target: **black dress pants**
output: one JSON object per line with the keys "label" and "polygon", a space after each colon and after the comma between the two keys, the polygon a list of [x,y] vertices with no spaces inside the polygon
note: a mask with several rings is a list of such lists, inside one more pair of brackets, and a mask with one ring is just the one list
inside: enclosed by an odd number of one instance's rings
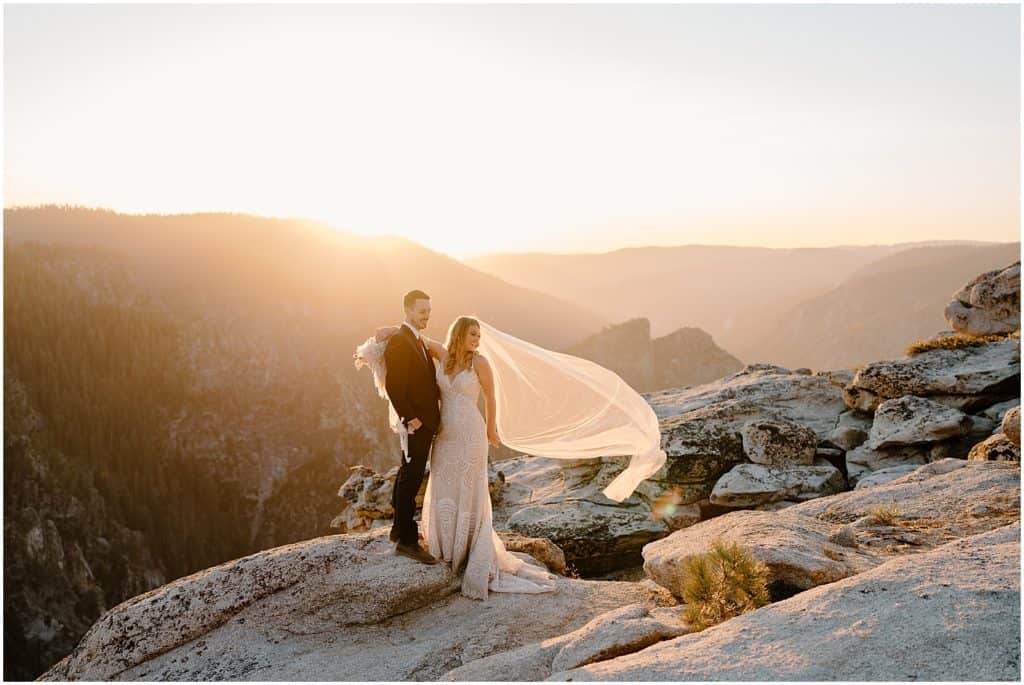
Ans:
{"label": "black dress pants", "polygon": [[392,538],[397,531],[398,541],[403,544],[418,545],[418,527],[414,518],[416,497],[422,484],[425,468],[434,436],[429,430],[422,426],[407,437],[410,461],[406,462],[404,455],[399,454],[401,463],[393,489],[392,504],[394,511],[394,527]]}

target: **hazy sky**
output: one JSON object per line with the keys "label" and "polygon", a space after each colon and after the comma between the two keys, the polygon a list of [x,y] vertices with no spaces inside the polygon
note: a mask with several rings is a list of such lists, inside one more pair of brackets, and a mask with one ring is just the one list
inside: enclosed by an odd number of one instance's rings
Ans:
{"label": "hazy sky", "polygon": [[102,206],[130,212],[234,211],[318,218],[355,233],[399,234],[458,257],[493,251],[601,251],[629,245],[706,243],[786,247],[944,239],[1018,240],[1020,236],[1020,22],[1018,5],[220,5],[8,5],[4,6],[4,206],[57,202]]}

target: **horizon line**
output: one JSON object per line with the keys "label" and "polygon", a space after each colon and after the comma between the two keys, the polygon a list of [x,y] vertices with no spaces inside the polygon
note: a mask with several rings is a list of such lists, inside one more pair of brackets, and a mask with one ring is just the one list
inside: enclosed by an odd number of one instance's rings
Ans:
{"label": "horizon line", "polygon": [[532,250],[522,251],[501,251],[473,254],[457,257],[397,233],[361,233],[355,230],[340,228],[323,219],[306,216],[263,215],[249,211],[227,210],[182,211],[169,213],[159,212],[130,212],[102,206],[95,206],[67,203],[48,202],[35,204],[21,204],[4,206],[4,211],[17,210],[59,209],[104,212],[123,216],[142,217],[156,216],[163,217],[184,217],[205,214],[288,221],[301,221],[317,223],[336,232],[367,239],[396,239],[412,243],[430,251],[449,256],[461,262],[494,256],[602,256],[632,250],[695,248],[719,248],[773,250],[820,250],[850,248],[889,247],[954,244],[995,245],[1009,245],[1021,241],[996,241],[965,238],[959,239],[942,239],[888,243],[843,244],[822,246],[773,247],[757,245],[691,243],[634,245],[594,252],[549,252]]}

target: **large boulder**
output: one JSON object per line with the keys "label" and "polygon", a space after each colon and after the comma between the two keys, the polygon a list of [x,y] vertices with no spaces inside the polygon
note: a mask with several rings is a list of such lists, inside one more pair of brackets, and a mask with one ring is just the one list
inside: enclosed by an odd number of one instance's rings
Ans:
{"label": "large boulder", "polygon": [[[696,410],[718,406],[727,407],[733,402],[741,402],[753,409],[747,417],[737,412],[737,420],[768,419],[787,420],[811,429],[821,439],[826,439],[835,427],[837,416],[847,409],[842,398],[842,386],[834,382],[834,372],[821,372],[813,375],[801,374],[779,366],[759,363],[748,365],[742,370],[714,381],[697,386],[649,393],[646,397],[660,419],[685,415]],[[734,426],[737,432],[742,423]]]}
{"label": "large boulder", "polygon": [[731,507],[754,507],[783,500],[801,501],[838,492],[845,488],[846,481],[841,471],[822,459],[817,464],[811,465],[773,467],[760,464],[739,464],[716,481],[710,497],[711,504]]}
{"label": "large boulder", "polygon": [[564,552],[566,561],[577,572],[584,575],[597,575],[639,564],[641,548],[648,542],[669,533],[666,523],[651,519],[649,507],[642,505],[627,507],[584,501],[559,501],[525,506],[510,516],[507,524],[511,530],[527,536],[552,538]]}
{"label": "large boulder", "polygon": [[954,349],[938,348],[926,350],[901,359],[872,362],[861,368],[850,383],[843,390],[843,397],[850,408],[872,412],[884,401],[909,395],[924,397],[951,407],[973,412],[1014,397],[1019,397],[1020,385],[1020,338],[1008,338],[1000,341]]}
{"label": "large boulder", "polygon": [[818,438],[812,430],[795,422],[764,419],[746,422],[740,430],[744,453],[751,462],[770,466],[784,466],[809,465],[813,464],[818,443]]}
{"label": "large boulder", "polygon": [[792,506],[780,511],[735,511],[705,521],[643,547],[644,569],[650,578],[682,599],[687,577],[687,559],[707,553],[716,539],[737,543],[750,548],[753,556],[767,566],[769,584],[784,592],[788,588],[804,590],[820,584],[833,582],[873,566],[871,559],[854,550],[845,551],[840,557],[836,545],[829,543],[829,536],[837,526],[814,518],[792,513]]}
{"label": "large boulder", "polygon": [[642,494],[653,486],[643,483],[641,490],[621,503],[610,500],[601,491],[622,470],[625,460],[619,459],[574,461],[522,456],[499,462],[505,481],[501,503],[494,510],[495,525],[524,536],[549,539],[563,551],[566,564],[584,575],[598,575],[640,564],[642,545],[671,532],[671,521],[652,517],[652,498]]}
{"label": "large boulder", "polygon": [[637,652],[552,675],[552,681],[783,681],[1020,680],[1020,521],[949,543],[927,552],[894,558],[872,570],[803,592],[789,598],[739,616],[705,630],[661,642]]}
{"label": "large boulder", "polygon": [[954,294],[953,299],[945,309],[945,317],[955,331],[972,335],[1003,334],[1012,332],[1020,328],[1020,261],[1001,269],[996,269],[978,275]]}
{"label": "large boulder", "polygon": [[175,680],[198,681],[255,680],[315,681],[322,680],[434,680],[460,665],[497,653],[571,633],[595,618],[620,607],[640,604],[651,610],[676,604],[668,592],[650,583],[602,582],[560,578],[554,593],[493,593],[483,602],[459,595],[459,582],[443,564],[428,566],[393,554],[385,529],[362,533],[328,536],[265,551],[180,579],[114,607],[97,622],[74,652],[44,675],[43,680]]}
{"label": "large boulder", "polygon": [[829,442],[842,450],[847,451],[855,449],[864,443],[867,439],[873,423],[873,416],[869,413],[851,409],[843,412],[839,416],[837,424],[828,437]]}
{"label": "large boulder", "polygon": [[856,487],[861,479],[879,471],[902,466],[918,466],[926,463],[930,460],[931,448],[927,445],[904,445],[873,449],[866,444],[845,453],[848,483]]}
{"label": "large boulder", "polygon": [[515,553],[521,553],[540,562],[550,571],[565,575],[567,568],[566,559],[563,551],[554,543],[550,539],[524,536],[510,531],[498,530],[497,533],[507,551]]}
{"label": "large boulder", "polygon": [[1019,444],[1013,442],[1004,433],[996,433],[973,447],[967,457],[971,461],[1003,461],[1020,462],[1021,452]]}
{"label": "large boulder", "polygon": [[912,394],[884,401],[877,407],[868,440],[865,444],[870,449],[935,442],[963,435],[971,428],[972,420],[960,410]]}

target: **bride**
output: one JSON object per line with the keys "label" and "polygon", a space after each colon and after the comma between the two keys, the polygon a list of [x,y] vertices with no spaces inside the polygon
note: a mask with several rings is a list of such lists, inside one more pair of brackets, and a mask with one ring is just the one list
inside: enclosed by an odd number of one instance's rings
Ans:
{"label": "bride", "polygon": [[[461,593],[470,598],[487,599],[488,590],[496,592],[540,593],[554,591],[556,576],[509,553],[492,527],[492,511],[488,485],[488,443],[498,447],[493,373],[487,359],[478,352],[481,336],[480,324],[476,319],[462,315],[450,326],[446,346],[422,336],[432,356],[439,361],[435,365],[438,385],[441,391],[441,428],[434,441],[430,455],[430,472],[422,507],[422,526],[429,554],[450,564],[454,572],[463,574]],[[399,329],[392,327],[379,330],[375,340],[384,341]],[[487,422],[477,409],[481,389],[486,400]]]}
{"label": "bride", "polygon": [[[538,593],[554,591],[556,576],[509,553],[493,529],[487,472],[488,445],[503,444],[521,453],[561,459],[596,458],[619,455],[631,456],[629,465],[601,492],[618,503],[630,496],[641,481],[654,475],[665,463],[657,417],[647,402],[615,373],[588,360],[544,349],[494,328],[478,318],[461,315],[450,327],[445,345],[421,336],[434,362],[436,380],[441,396],[441,422],[430,452],[430,473],[423,502],[421,522],[429,554],[448,562],[455,573],[463,572],[462,595],[485,600],[489,591]],[[369,366],[373,371],[378,393],[386,399],[383,348],[400,327],[384,327],[356,349],[356,367]],[[389,411],[392,429],[406,440],[404,428],[392,405]],[[476,406],[481,391],[486,401],[486,421]]]}

